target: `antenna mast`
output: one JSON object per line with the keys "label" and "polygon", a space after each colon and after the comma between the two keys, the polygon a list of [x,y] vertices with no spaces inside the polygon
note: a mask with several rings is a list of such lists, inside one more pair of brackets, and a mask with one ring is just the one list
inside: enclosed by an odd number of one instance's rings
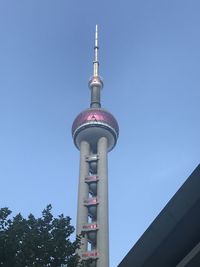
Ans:
{"label": "antenna mast", "polygon": [[93,71],[93,75],[89,82],[89,87],[91,90],[91,102],[90,107],[94,108],[101,107],[100,98],[100,92],[103,87],[103,82],[101,79],[99,75],[99,66],[98,53],[99,49],[98,40],[98,25],[96,25],[95,34],[95,39],[94,52]]}
{"label": "antenna mast", "polygon": [[99,48],[98,43],[98,25],[96,25],[95,36],[95,44],[94,48],[95,56],[93,63],[93,75],[94,77],[99,76],[99,68],[98,53]]}

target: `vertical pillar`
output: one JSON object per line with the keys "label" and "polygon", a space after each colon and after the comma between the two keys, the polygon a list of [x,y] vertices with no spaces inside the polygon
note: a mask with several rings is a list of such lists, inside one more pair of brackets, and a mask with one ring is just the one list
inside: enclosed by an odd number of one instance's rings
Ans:
{"label": "vertical pillar", "polygon": [[97,249],[99,253],[99,258],[97,261],[97,267],[109,267],[109,234],[108,213],[108,179],[107,156],[108,142],[107,138],[103,137],[99,139],[97,146],[97,151],[99,156],[98,165],[98,174],[99,178],[97,190],[97,195],[99,200],[99,204],[97,210],[97,220],[99,227],[99,229],[97,233]]}
{"label": "vertical pillar", "polygon": [[100,100],[100,92],[101,88],[98,86],[92,86],[91,89],[91,102],[90,107],[95,108],[99,108],[101,107]]}
{"label": "vertical pillar", "polygon": [[[87,223],[88,221],[88,210],[86,206],[85,207],[84,202],[88,197],[89,191],[88,186],[85,182],[85,178],[88,174],[89,172],[89,168],[88,163],[86,160],[86,156],[88,156],[90,151],[90,145],[86,141],[82,141],[80,145],[80,167],[79,180],[78,197],[78,201],[77,218],[76,235],[80,235],[82,230],[83,224]],[[80,248],[78,252],[79,256],[81,256],[81,254],[87,250],[87,240],[85,237],[81,239],[81,244]]]}

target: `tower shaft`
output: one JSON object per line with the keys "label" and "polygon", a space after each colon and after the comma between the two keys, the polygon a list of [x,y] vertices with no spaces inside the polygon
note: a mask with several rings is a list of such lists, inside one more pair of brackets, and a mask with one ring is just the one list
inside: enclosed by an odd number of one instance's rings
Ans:
{"label": "tower shaft", "polygon": [[101,101],[100,96],[100,88],[97,86],[93,86],[91,89],[91,102],[90,107],[93,108],[100,108],[101,106],[100,99]]}
{"label": "tower shaft", "polygon": [[[87,258],[85,259],[93,258],[94,262],[89,266],[94,267],[109,267],[109,236],[108,213],[108,167],[107,161],[108,141],[106,137],[101,137],[97,143],[97,153],[95,154],[91,151],[91,147],[88,142],[82,141],[80,145],[80,166],[79,181],[78,198],[77,221],[77,235],[84,234],[81,239],[81,245],[79,251],[78,250],[79,255],[82,259]],[[92,232],[95,236],[90,236]],[[98,179],[93,178],[98,176]],[[90,242],[91,246],[88,246]]]}

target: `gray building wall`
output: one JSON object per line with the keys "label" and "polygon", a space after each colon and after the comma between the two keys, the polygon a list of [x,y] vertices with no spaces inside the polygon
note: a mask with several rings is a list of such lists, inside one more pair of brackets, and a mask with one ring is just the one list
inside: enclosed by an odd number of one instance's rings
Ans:
{"label": "gray building wall", "polygon": [[200,164],[193,172],[182,186],[172,198],[153,222],[133,247],[118,266],[119,267],[200,267]]}

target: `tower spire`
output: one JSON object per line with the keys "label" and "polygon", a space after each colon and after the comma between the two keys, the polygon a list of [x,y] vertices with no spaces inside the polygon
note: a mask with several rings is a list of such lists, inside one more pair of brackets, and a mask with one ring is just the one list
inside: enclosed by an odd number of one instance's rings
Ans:
{"label": "tower spire", "polygon": [[89,82],[89,87],[91,90],[91,100],[90,107],[93,108],[99,108],[101,107],[100,98],[100,92],[103,87],[103,82],[100,77],[99,74],[99,56],[98,51],[99,53],[98,35],[98,25],[96,25],[95,34],[95,39],[94,52],[93,71],[93,75]]}
{"label": "tower spire", "polygon": [[98,53],[99,48],[98,43],[98,25],[96,25],[95,36],[95,43],[94,50],[94,54],[95,58],[94,56],[93,67],[93,76],[99,76],[99,68]]}

